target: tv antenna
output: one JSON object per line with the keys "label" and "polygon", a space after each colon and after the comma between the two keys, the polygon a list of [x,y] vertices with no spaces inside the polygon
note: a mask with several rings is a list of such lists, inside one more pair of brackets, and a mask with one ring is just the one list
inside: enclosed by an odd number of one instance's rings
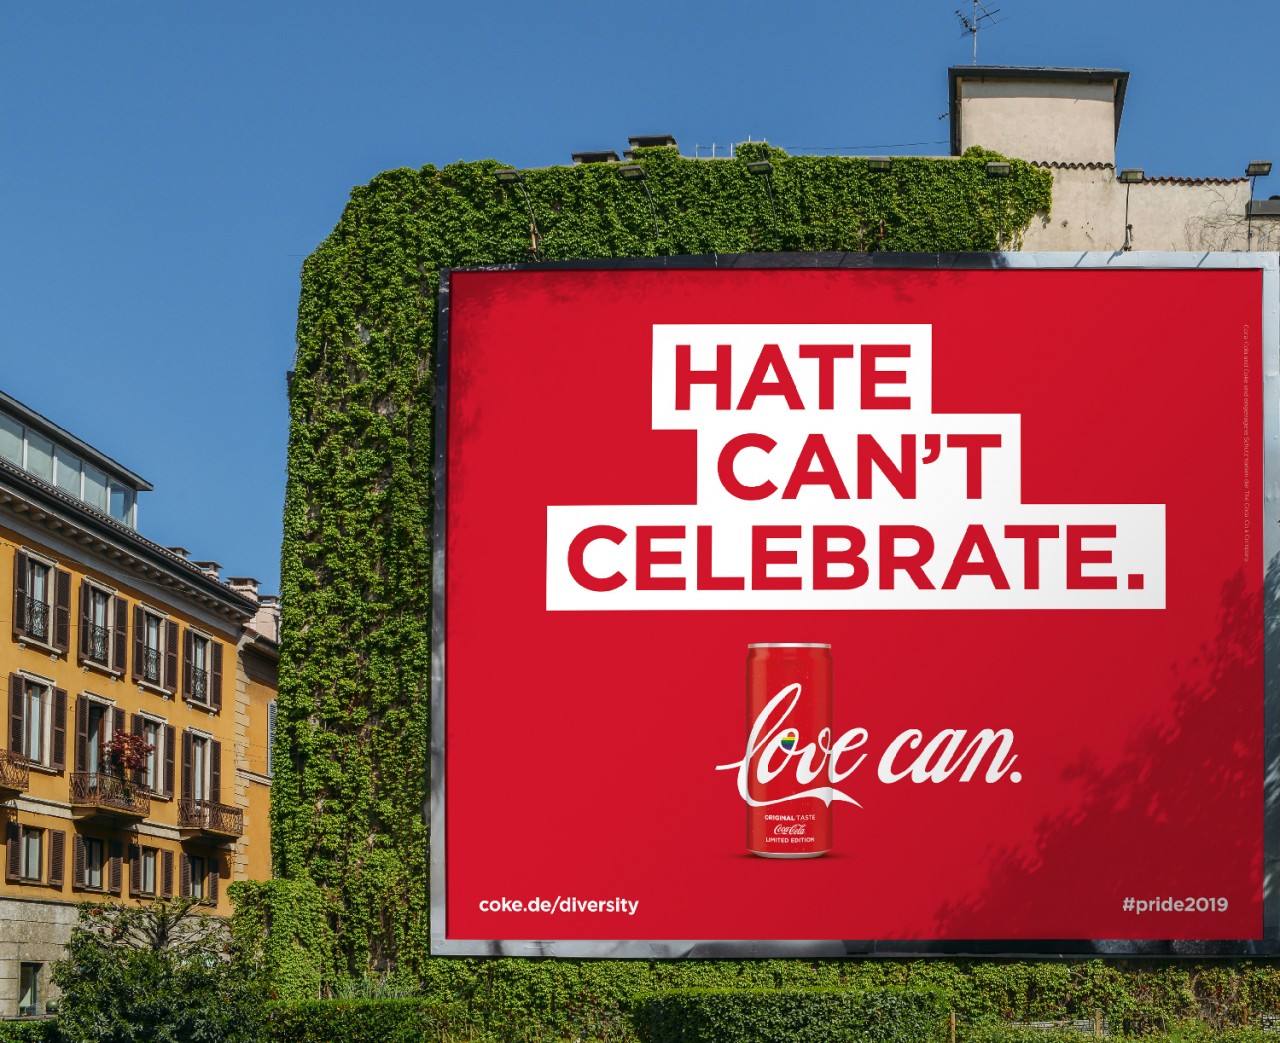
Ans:
{"label": "tv antenna", "polygon": [[995,16],[1000,9],[989,9],[979,0],[973,0],[973,11],[972,16],[968,16],[959,10],[954,11],[962,26],[962,34],[966,33],[972,37],[973,45],[973,65],[977,64],[979,30],[985,24],[995,25],[1000,21]]}

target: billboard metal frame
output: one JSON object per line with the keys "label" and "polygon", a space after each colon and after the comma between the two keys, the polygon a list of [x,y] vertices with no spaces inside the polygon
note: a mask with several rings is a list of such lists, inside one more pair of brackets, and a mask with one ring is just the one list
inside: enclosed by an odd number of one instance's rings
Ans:
{"label": "billboard metal frame", "polygon": [[[447,269],[441,272],[436,324],[433,495],[431,718],[428,796],[423,809],[429,831],[431,955],[438,956],[494,956],[602,958],[687,958],[968,956],[1047,957],[1093,956],[1240,957],[1280,955],[1280,585],[1269,574],[1280,558],[1280,308],[1280,254],[1205,252],[1028,253],[792,253],[688,256],[548,262]],[[1013,269],[1170,270],[1227,269],[1258,270],[1262,276],[1261,387],[1263,416],[1264,618],[1258,621],[1264,636],[1263,922],[1261,939],[1230,941],[1168,941],[1120,939],[856,940],[500,940],[450,939],[447,935],[445,745],[445,615],[450,277],[452,271],[508,271],[656,269],[780,269]]]}

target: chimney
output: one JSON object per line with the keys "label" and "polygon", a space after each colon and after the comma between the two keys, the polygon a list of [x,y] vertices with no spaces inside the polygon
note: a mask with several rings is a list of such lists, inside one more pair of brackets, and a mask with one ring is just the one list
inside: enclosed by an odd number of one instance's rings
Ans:
{"label": "chimney", "polygon": [[215,580],[219,579],[219,574],[220,564],[214,561],[196,561],[192,563],[201,570],[201,571]]}
{"label": "chimney", "polygon": [[260,583],[256,578],[248,577],[228,577],[226,583],[235,591],[256,601],[260,600],[258,592]]}
{"label": "chimney", "polygon": [[188,559],[189,552],[187,548],[176,546],[165,548],[171,552],[184,560]]}
{"label": "chimney", "polygon": [[259,599],[259,610],[249,624],[249,628],[253,630],[272,641],[278,642],[280,631],[280,598],[276,595],[261,595]]}

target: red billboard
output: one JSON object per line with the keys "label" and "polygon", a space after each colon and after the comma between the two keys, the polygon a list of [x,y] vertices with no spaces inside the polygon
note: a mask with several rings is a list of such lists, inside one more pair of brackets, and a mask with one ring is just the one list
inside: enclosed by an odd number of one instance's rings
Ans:
{"label": "red billboard", "polygon": [[1081,257],[1030,256],[822,267],[777,259],[451,271],[444,282],[439,350],[432,790],[433,952],[591,955],[976,951],[1269,952],[1264,919],[1264,521],[1263,443],[1274,422],[1276,265],[1267,258]]}

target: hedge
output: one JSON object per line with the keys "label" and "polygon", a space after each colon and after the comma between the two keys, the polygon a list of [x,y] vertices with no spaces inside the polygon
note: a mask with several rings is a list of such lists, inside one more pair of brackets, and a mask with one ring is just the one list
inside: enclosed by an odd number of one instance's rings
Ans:
{"label": "hedge", "polygon": [[640,1001],[634,1018],[639,1035],[645,1043],[772,1043],[781,1039],[793,1043],[834,1043],[851,1039],[871,1043],[925,1043],[942,1038],[946,1007],[939,993],[885,989],[860,992],[808,990],[695,989],[656,993]]}
{"label": "hedge", "polygon": [[270,1003],[266,1008],[262,1037],[264,1043],[411,1043],[448,1039],[479,1040],[463,1005],[436,1000],[417,998],[413,999],[339,1000],[319,1000]]}
{"label": "hedge", "polygon": [[0,1043],[63,1043],[63,1037],[59,1034],[56,1021],[51,1019],[26,1021],[0,1021]]}

